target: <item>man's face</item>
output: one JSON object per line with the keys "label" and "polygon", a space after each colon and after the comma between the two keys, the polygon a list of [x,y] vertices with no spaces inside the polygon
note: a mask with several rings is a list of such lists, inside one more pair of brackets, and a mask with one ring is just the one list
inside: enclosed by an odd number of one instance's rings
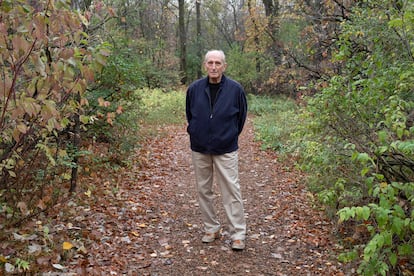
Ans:
{"label": "man's face", "polygon": [[209,55],[204,63],[205,68],[208,74],[211,83],[217,83],[221,81],[221,78],[226,68],[226,65],[222,59],[222,56],[218,54],[213,53]]}

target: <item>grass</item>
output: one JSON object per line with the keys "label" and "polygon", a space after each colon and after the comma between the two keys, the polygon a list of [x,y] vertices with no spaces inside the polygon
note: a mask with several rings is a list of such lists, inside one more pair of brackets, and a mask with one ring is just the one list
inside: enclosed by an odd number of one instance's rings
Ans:
{"label": "grass", "polygon": [[262,149],[271,149],[282,153],[288,151],[291,138],[291,133],[293,133],[297,124],[297,114],[298,108],[295,102],[289,98],[280,96],[276,97],[264,96],[260,96],[248,95],[249,111],[254,115],[253,122],[255,130],[255,136],[257,140],[262,142]]}
{"label": "grass", "polygon": [[145,124],[161,126],[171,124],[181,124],[185,122],[185,93],[182,91],[175,91],[165,92],[160,89],[142,89],[137,91],[141,100],[140,106],[140,110],[143,117],[141,118]]}

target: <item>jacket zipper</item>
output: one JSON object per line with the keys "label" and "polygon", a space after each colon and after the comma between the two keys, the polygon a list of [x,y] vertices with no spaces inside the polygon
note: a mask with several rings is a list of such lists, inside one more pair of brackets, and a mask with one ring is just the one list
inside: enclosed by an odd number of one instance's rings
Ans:
{"label": "jacket zipper", "polygon": [[[221,88],[219,88],[216,95],[214,104],[212,107],[210,93],[209,93],[208,93],[210,108],[210,119],[214,118],[213,117],[214,112],[212,111],[214,111],[214,107],[216,103],[218,98],[221,91]],[[208,91],[210,92],[210,90]]]}
{"label": "jacket zipper", "polygon": [[210,114],[209,118],[212,119],[213,117],[213,110],[211,101],[210,90],[209,88],[206,88],[205,91],[208,97],[209,101]]}

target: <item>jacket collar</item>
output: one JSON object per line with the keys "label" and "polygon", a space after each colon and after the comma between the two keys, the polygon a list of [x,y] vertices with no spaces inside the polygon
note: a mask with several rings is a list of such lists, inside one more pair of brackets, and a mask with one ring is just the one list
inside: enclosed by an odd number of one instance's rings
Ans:
{"label": "jacket collar", "polygon": [[[223,74],[221,78],[220,85],[221,86],[223,86],[224,83],[226,79],[227,79],[225,75]],[[206,87],[207,85],[208,87],[209,80],[207,75],[205,78]]]}

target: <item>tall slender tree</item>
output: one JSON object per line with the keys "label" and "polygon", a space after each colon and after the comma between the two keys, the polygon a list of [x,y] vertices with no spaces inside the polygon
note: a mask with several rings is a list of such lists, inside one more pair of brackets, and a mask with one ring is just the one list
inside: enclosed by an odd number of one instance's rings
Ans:
{"label": "tall slender tree", "polygon": [[187,71],[186,44],[186,40],[185,17],[185,0],[178,0],[179,6],[179,36],[180,58],[180,71],[182,74],[181,79],[181,83],[184,84],[187,82],[187,77],[186,73]]}
{"label": "tall slender tree", "polygon": [[[259,40],[260,28],[258,21],[257,23],[257,18],[256,13],[255,4],[253,0],[248,0],[247,3],[248,10],[249,16],[251,22],[252,28],[253,43],[254,45],[253,47],[255,52],[258,53],[260,52],[260,38]],[[256,72],[260,72],[261,71],[261,67],[260,60],[258,55],[256,55]]]}
{"label": "tall slender tree", "polygon": [[279,37],[280,22],[279,21],[280,6],[278,0],[262,0],[265,8],[265,12],[267,19],[267,33],[271,39],[272,42],[270,46],[271,55],[273,56],[276,65],[280,65],[282,60],[283,47]]}
{"label": "tall slender tree", "polygon": [[[196,44],[197,50],[197,57],[199,57],[199,60],[202,60],[202,47],[201,43],[202,39],[201,28],[201,14],[200,10],[201,6],[201,0],[196,0],[196,22],[197,42],[197,46]],[[197,70],[197,76],[199,79],[202,75],[201,66],[199,66]]]}

